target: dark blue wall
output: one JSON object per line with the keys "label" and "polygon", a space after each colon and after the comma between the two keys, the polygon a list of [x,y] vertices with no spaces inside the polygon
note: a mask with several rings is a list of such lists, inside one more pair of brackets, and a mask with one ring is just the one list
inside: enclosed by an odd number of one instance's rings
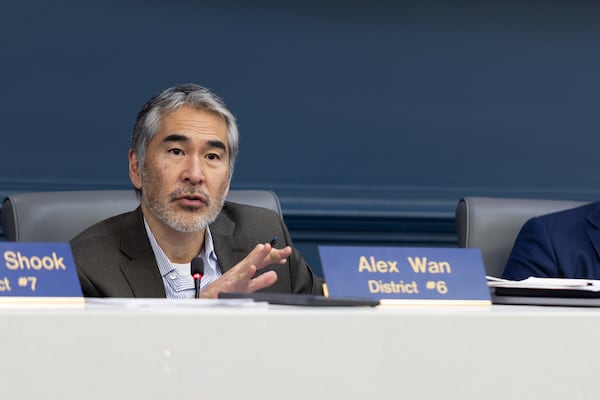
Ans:
{"label": "dark blue wall", "polygon": [[596,160],[599,144],[600,3],[592,1],[339,1],[329,0],[281,1],[63,1],[21,0],[0,7],[0,128],[2,132],[2,155],[0,159],[0,194],[14,191],[128,187],[126,154],[134,116],[146,98],[168,85],[191,81],[206,85],[222,96],[239,119],[242,145],[233,184],[233,188],[270,188],[280,195],[286,218],[305,256],[318,267],[316,243],[372,243],[454,246],[453,209],[463,195],[525,196],[598,200],[600,183]]}

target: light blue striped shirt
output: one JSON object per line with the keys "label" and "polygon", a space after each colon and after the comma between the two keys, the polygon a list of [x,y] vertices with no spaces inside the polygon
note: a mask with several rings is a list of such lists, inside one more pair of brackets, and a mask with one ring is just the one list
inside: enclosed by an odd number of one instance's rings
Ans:
{"label": "light blue striped shirt", "polygon": [[[193,298],[195,292],[193,278],[191,275],[191,262],[184,264],[180,264],[172,263],[158,244],[146,221],[144,220],[145,226],[163,281],[167,298]],[[211,232],[207,226],[205,236],[204,245],[198,257],[200,257],[204,263],[205,268],[204,275],[201,282],[201,290],[222,275],[214,248]]]}

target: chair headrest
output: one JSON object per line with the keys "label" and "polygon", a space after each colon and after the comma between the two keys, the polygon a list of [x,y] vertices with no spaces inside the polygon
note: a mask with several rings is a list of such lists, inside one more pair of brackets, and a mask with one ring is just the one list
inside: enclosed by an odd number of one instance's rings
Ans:
{"label": "chair headrest", "polygon": [[[2,211],[2,224],[7,241],[67,242],[88,227],[102,220],[122,213],[131,211],[138,207],[139,202],[133,190],[91,190],[87,191],[31,192],[13,194],[4,199]],[[281,216],[282,212],[278,198],[274,192],[263,190],[231,190],[227,198],[228,201],[271,209]]]}

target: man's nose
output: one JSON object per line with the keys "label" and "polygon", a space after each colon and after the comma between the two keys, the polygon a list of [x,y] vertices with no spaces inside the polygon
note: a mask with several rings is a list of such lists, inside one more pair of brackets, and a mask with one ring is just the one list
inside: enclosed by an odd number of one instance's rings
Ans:
{"label": "man's nose", "polygon": [[204,181],[204,176],[203,174],[204,170],[201,159],[195,157],[191,157],[186,160],[185,168],[183,174],[183,178],[191,183],[195,184],[200,183]]}

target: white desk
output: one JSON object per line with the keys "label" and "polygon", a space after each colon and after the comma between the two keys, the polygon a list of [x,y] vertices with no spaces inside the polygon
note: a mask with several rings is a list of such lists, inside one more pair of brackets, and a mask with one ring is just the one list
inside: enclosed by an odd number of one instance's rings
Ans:
{"label": "white desk", "polygon": [[0,310],[0,398],[8,400],[29,399],[174,399],[178,396],[191,399],[430,399],[597,399],[600,394],[600,309],[503,306],[477,309],[443,308],[300,308],[278,306],[199,308],[168,306],[143,308],[104,304],[96,304],[73,310]]}

